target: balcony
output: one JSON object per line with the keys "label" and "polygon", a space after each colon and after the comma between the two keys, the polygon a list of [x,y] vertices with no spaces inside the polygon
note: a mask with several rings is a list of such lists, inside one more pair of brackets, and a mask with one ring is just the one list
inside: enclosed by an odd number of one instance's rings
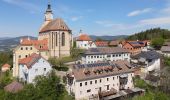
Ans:
{"label": "balcony", "polygon": [[113,95],[117,93],[117,90],[113,88],[112,88],[108,91],[103,91],[99,92],[99,97],[101,98]]}

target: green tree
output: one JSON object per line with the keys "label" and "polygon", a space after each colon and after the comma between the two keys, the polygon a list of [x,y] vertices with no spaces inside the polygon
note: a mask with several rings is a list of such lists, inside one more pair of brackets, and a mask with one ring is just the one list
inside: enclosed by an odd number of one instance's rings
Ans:
{"label": "green tree", "polygon": [[151,40],[151,45],[156,48],[159,49],[160,49],[160,48],[164,43],[164,39],[162,38],[155,38]]}

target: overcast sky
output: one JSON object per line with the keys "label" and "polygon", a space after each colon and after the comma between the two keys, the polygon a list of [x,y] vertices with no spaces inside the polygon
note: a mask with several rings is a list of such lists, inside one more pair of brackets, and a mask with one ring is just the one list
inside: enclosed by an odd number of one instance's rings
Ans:
{"label": "overcast sky", "polygon": [[[170,29],[170,0],[51,0],[52,9],[54,14],[54,18],[61,17],[67,24],[72,30],[74,35],[77,35],[80,29],[85,33],[92,35],[127,35],[144,30],[150,28],[159,27],[163,28]],[[30,36],[38,36],[38,32],[40,27],[44,20],[44,13],[47,7],[48,0],[0,0],[0,37],[9,37],[29,35]]]}

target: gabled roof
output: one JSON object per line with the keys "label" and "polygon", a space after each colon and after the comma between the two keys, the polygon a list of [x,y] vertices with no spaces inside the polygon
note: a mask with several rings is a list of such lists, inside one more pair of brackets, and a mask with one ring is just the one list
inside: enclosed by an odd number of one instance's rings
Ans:
{"label": "gabled roof", "polygon": [[160,58],[160,54],[155,51],[146,51],[142,52],[134,56],[131,57],[135,59],[145,58],[147,60],[151,60]]}
{"label": "gabled roof", "polygon": [[100,78],[108,76],[112,76],[120,74],[129,73],[134,71],[131,66],[129,62],[127,61],[114,61],[112,62],[104,62],[89,64],[75,65],[73,69],[73,74],[75,77],[76,81],[82,81],[90,79]]}
{"label": "gabled roof", "polygon": [[77,41],[92,41],[92,39],[86,34],[82,34],[78,37]]}
{"label": "gabled roof", "polygon": [[5,64],[1,67],[4,68],[9,68],[12,67],[8,64]]}
{"label": "gabled roof", "polygon": [[170,52],[170,46],[162,46],[161,51],[164,52]]}
{"label": "gabled roof", "polygon": [[58,30],[66,31],[70,31],[69,27],[68,27],[64,21],[60,18],[56,18],[58,19],[55,19],[50,22],[45,26],[41,29],[39,33],[50,31],[60,31]]}
{"label": "gabled roof", "polygon": [[32,55],[26,58],[21,59],[19,60],[19,64],[23,64],[27,66],[28,69],[32,67],[32,65],[38,61],[41,57],[39,54],[33,53],[34,54],[30,54]]}
{"label": "gabled roof", "polygon": [[5,91],[13,93],[17,93],[19,91],[23,89],[23,85],[20,83],[16,81],[13,81],[13,82],[6,86],[4,88]]}
{"label": "gabled roof", "polygon": [[110,42],[106,41],[95,41],[95,45],[98,47],[108,47],[109,44],[108,43]]}
{"label": "gabled roof", "polygon": [[38,40],[32,40],[28,38],[23,38],[25,39],[21,39],[20,45],[28,46],[33,45],[36,49],[41,50],[48,50],[48,39]]}

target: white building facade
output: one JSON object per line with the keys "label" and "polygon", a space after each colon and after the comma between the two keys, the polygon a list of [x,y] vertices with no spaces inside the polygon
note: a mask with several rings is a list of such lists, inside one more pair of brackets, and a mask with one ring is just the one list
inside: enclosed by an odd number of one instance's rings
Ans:
{"label": "white building facade", "polygon": [[105,48],[92,48],[87,50],[84,54],[81,59],[82,60],[82,64],[97,63],[95,62],[106,61],[110,61],[125,60],[130,61],[130,53],[126,50],[122,48],[118,47],[113,47],[111,48],[107,47]]}
{"label": "white building facade", "polygon": [[[68,78],[67,89],[69,93],[74,93],[75,95],[75,99],[78,100],[90,100],[90,99],[94,100],[99,100],[100,96],[101,93],[108,92],[113,93],[113,95],[116,95],[119,91],[129,89],[133,89],[134,87],[132,78],[134,74],[132,69],[129,67],[126,66],[130,64],[126,61],[118,61],[111,63],[107,65],[105,62],[102,66],[102,63],[98,64],[99,63],[93,64],[83,64],[87,67],[82,67],[83,65],[78,65],[80,66],[73,70],[73,74],[68,75]],[[95,69],[100,70],[98,69],[103,68],[102,72],[97,72],[94,74]],[[107,68],[109,65],[112,66],[107,72]],[[116,66],[118,67],[114,67],[114,63]],[[103,66],[104,65],[106,66]]]}
{"label": "white building facade", "polygon": [[133,57],[132,56],[131,62],[135,64],[141,65],[141,71],[144,73],[148,74],[149,72],[153,72],[154,71],[155,72],[160,71],[161,62],[160,57],[160,55],[155,51],[148,51],[146,52],[141,52],[140,54],[136,55]]}
{"label": "white building facade", "polygon": [[31,56],[20,60],[19,65],[20,70],[19,71],[19,79],[28,83],[34,83],[34,79],[38,76],[42,75],[46,76],[47,74],[51,72],[52,68],[51,66],[46,59],[45,59],[39,55],[36,54],[32,54]]}

